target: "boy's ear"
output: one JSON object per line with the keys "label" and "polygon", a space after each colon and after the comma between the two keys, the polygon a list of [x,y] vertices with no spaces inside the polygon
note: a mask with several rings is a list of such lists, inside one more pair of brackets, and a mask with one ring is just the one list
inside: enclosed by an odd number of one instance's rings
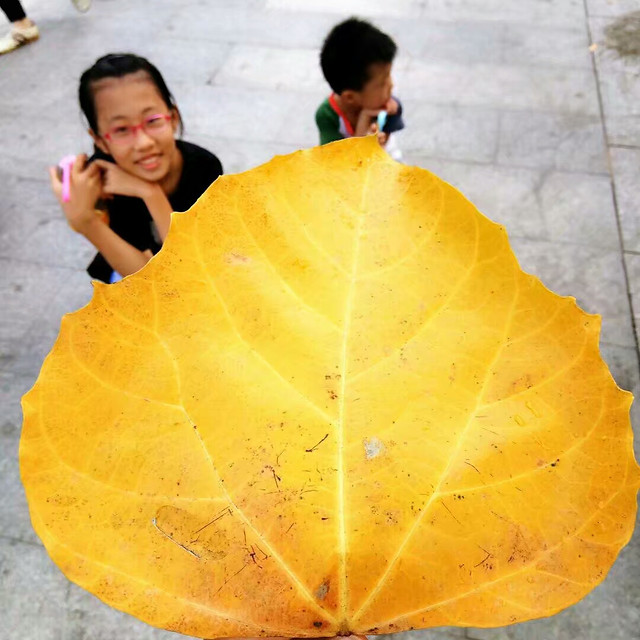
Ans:
{"label": "boy's ear", "polygon": [[93,140],[96,147],[105,154],[110,155],[107,147],[101,137],[98,136],[92,129],[88,129],[89,134]]}
{"label": "boy's ear", "polygon": [[343,104],[353,107],[360,107],[360,92],[354,90],[346,89],[340,95],[340,99]]}

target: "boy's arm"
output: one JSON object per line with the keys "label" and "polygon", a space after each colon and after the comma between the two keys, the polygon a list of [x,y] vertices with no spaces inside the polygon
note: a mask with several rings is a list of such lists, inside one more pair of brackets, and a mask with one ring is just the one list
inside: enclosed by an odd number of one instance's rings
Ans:
{"label": "boy's arm", "polygon": [[331,108],[326,100],[317,110],[315,116],[315,120],[319,131],[320,143],[321,145],[338,140],[342,139],[343,137],[339,130],[339,117]]}

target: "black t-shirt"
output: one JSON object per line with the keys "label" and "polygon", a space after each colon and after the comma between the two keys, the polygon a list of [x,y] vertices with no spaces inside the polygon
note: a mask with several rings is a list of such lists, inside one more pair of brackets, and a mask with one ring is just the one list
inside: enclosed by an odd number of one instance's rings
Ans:
{"label": "black t-shirt", "polygon": [[[183,167],[177,189],[167,197],[174,211],[185,211],[189,209],[217,177],[223,174],[222,165],[217,157],[205,149],[188,142],[180,140],[175,142],[183,157]],[[151,216],[144,202],[139,198],[116,195],[106,203],[111,229],[130,244],[142,251],[149,249],[154,254],[160,250],[161,243]],[[113,269],[99,252],[86,270],[91,277],[109,283]],[[100,152],[96,152],[91,159],[98,158],[113,162],[113,158]]]}

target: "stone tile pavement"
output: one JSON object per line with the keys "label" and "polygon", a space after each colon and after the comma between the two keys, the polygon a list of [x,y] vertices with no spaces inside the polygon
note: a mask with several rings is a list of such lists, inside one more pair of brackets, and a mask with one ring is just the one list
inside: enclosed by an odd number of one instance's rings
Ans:
{"label": "stone tile pavement", "polygon": [[[574,295],[583,309],[603,314],[602,351],[620,387],[640,393],[636,328],[640,313],[640,60],[621,56],[607,46],[607,27],[640,8],[640,0],[320,0],[127,0],[96,0],[89,14],[78,15],[67,1],[27,0],[23,4],[42,29],[40,41],[0,59],[0,391],[2,395],[0,431],[0,637],[10,640],[55,640],[158,639],[176,636],[147,626],[104,605],[69,582],[54,568],[31,528],[19,479],[17,451],[21,419],[19,397],[30,387],[56,335],[61,315],[86,303],[92,293],[84,270],[93,250],[68,228],[47,185],[46,167],[64,154],[90,149],[76,103],[76,84],[81,71],[100,55],[113,50],[132,50],[149,57],[163,72],[180,105],[186,125],[186,138],[210,148],[220,156],[227,172],[243,171],[276,155],[317,143],[312,111],[327,92],[317,64],[318,48],[329,26],[352,13],[371,18],[395,37],[401,51],[395,67],[396,92],[405,101],[407,130],[398,136],[406,161],[430,169],[459,188],[490,217],[506,225],[523,268],[538,275],[555,292]],[[636,534],[617,561],[605,582],[579,604],[552,618],[499,629],[442,629],[404,634],[411,640],[470,638],[481,640],[616,640],[640,638],[640,532]],[[632,409],[634,428],[640,428],[640,413]]]}

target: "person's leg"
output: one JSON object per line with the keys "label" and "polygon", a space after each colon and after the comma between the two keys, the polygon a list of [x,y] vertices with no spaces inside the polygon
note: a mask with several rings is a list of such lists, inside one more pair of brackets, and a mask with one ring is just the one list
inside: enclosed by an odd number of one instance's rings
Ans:
{"label": "person's leg", "polygon": [[13,23],[16,22],[21,21],[27,18],[26,14],[19,0],[0,0],[0,8],[6,15],[9,21]]}
{"label": "person's leg", "polygon": [[38,29],[34,22],[27,17],[23,8],[18,0],[0,0],[0,8],[7,16],[12,26],[10,33],[0,39],[0,54],[7,53],[23,45],[38,39],[39,35]]}

